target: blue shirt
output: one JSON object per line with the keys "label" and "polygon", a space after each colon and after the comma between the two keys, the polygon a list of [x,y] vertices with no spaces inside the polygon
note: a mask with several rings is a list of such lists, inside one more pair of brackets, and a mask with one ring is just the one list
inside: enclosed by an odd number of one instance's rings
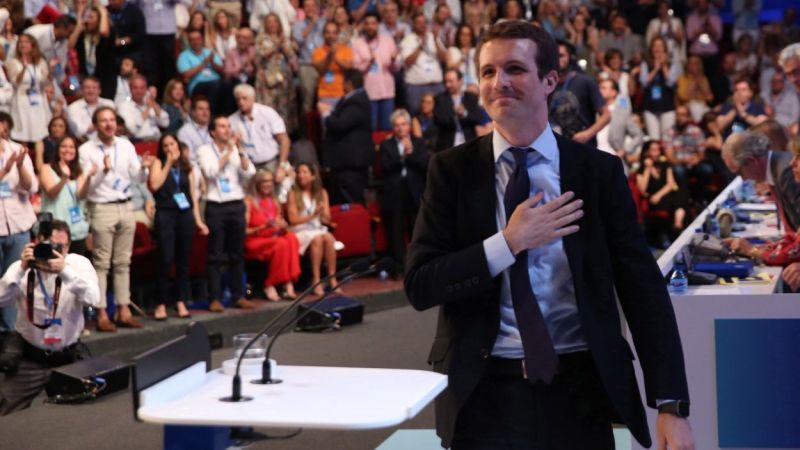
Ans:
{"label": "blue shirt", "polygon": [[[574,290],[573,279],[564,248],[562,239],[556,239],[537,248],[527,250],[530,282],[557,353],[566,353],[589,349],[581,330]],[[483,244],[490,272],[493,277],[502,273],[500,304],[500,329],[492,352],[494,356],[517,359],[523,358],[524,354],[510,293],[510,280],[508,270],[515,259],[501,231],[485,240]],[[544,194],[544,202],[549,202],[561,195],[560,186],[559,150],[552,130],[549,125],[529,146],[537,151],[528,153],[527,166],[532,196],[541,190]],[[505,189],[515,164],[512,154],[506,150],[513,146],[496,130],[493,134],[493,143],[495,166],[495,189],[497,200],[496,219],[499,231],[506,227],[506,215],[504,205]]]}
{"label": "blue shirt", "polygon": [[[201,64],[212,51],[204,47],[199,55],[195,53],[192,49],[187,49],[181,52],[177,61],[177,70],[181,73],[194,68]],[[204,82],[219,81],[221,77],[212,66],[209,62],[205,68],[189,80],[187,88],[190,95],[198,83]],[[223,65],[221,58],[215,54],[214,57],[214,63],[218,65]]]}
{"label": "blue shirt", "polygon": [[323,32],[326,22],[323,18],[319,18],[316,23],[314,28],[304,40],[303,35],[305,29],[310,25],[307,19],[294,24],[292,30],[292,37],[299,46],[298,59],[301,64],[311,64],[311,55],[314,48],[320,47],[324,43]]}

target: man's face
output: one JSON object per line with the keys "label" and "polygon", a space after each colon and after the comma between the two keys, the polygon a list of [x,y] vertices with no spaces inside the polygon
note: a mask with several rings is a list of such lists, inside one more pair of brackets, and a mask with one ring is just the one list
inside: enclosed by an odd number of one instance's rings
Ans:
{"label": "man's face", "polygon": [[244,94],[240,93],[235,96],[238,108],[241,112],[248,115],[251,111],[256,100],[251,96]]}
{"label": "man's face", "polygon": [[56,249],[62,256],[66,256],[69,251],[69,243],[70,245],[69,237],[66,231],[60,230],[53,230],[51,236],[50,241]]}
{"label": "man's face", "polygon": [[240,50],[244,50],[250,47],[252,40],[252,31],[248,29],[239,29],[236,34],[236,40],[237,46]]}
{"label": "man's face", "polygon": [[131,98],[137,103],[142,103],[144,100],[147,93],[147,85],[144,79],[140,78],[134,78],[130,83]]}
{"label": "man's face", "polygon": [[679,126],[683,126],[688,125],[691,121],[691,116],[689,110],[684,106],[678,106],[675,111],[676,111],[676,122]]}
{"label": "man's face", "polygon": [[449,7],[448,7],[444,5],[440,5],[437,12],[435,16],[435,20],[440,24],[444,24],[446,21],[450,19],[450,12]]}
{"label": "man's face", "polygon": [[444,79],[445,86],[450,94],[451,95],[457,95],[461,93],[461,89],[463,84],[463,80],[459,78],[455,72],[451,70],[446,72]]}
{"label": "man's face", "polygon": [[194,52],[198,53],[202,50],[203,46],[203,38],[201,33],[192,31],[188,37],[189,44],[191,48]]}
{"label": "man's face", "polygon": [[374,17],[370,16],[365,19],[363,23],[363,30],[369,40],[373,39],[377,36],[379,21]]}
{"label": "man's face", "polygon": [[426,33],[427,29],[427,22],[424,16],[419,15],[413,19],[412,28],[415,33],[419,35]]}
{"label": "man's face", "polygon": [[747,82],[737,82],[734,88],[734,97],[737,103],[744,104],[748,102],[752,99],[752,90]]}
{"label": "man's face", "polygon": [[536,43],[527,39],[497,39],[487,42],[481,49],[479,63],[480,97],[489,115],[494,121],[501,123],[507,120],[528,121],[532,118],[547,121],[547,97],[555,88],[557,80],[557,73],[553,70],[540,79],[537,73],[538,69],[535,61],[537,50]]}
{"label": "man's face", "polygon": [[97,101],[100,93],[100,86],[98,82],[94,80],[90,79],[85,79],[82,86],[82,91],[84,95],[84,98],[88,103],[93,104]]}
{"label": "man's face", "polygon": [[783,90],[785,85],[784,81],[784,77],[782,73],[777,70],[773,75],[771,79],[771,90],[773,94],[780,94]]}
{"label": "man's face", "polygon": [[394,3],[388,3],[384,9],[383,17],[384,21],[390,24],[396,23],[398,16],[398,6]]}
{"label": "man's face", "polygon": [[129,78],[134,72],[134,64],[132,60],[128,58],[122,60],[120,67],[120,75],[124,78]]}
{"label": "man's face", "polygon": [[600,82],[599,89],[601,94],[604,99],[608,101],[610,100],[614,100],[618,94],[616,90],[614,89],[613,84],[610,80],[605,80]]}
{"label": "man's face", "polygon": [[303,9],[307,16],[316,18],[319,14],[319,7],[318,3],[314,0],[308,0],[304,2]]}
{"label": "man's face", "polygon": [[409,135],[411,126],[409,122],[406,118],[402,116],[398,116],[393,122],[393,131],[396,138],[401,139],[407,138]]}
{"label": "man's face", "polygon": [[705,14],[709,9],[709,5],[708,0],[697,0],[696,4],[696,8],[699,13],[701,14]]}
{"label": "man's face", "polygon": [[621,36],[625,33],[626,27],[626,21],[624,17],[620,15],[617,15],[612,22],[612,29],[613,33],[617,36]]}
{"label": "man's face", "polygon": [[793,84],[797,91],[800,92],[800,57],[794,57],[787,60],[783,67],[783,71],[786,78],[789,82]]}
{"label": "man's face", "polygon": [[108,140],[114,137],[117,131],[116,114],[111,110],[104,110],[97,115],[95,127],[98,132],[99,137],[103,140]]}
{"label": "man's face", "polygon": [[328,22],[325,27],[323,32],[323,36],[325,44],[329,46],[334,46],[338,39],[338,26],[332,22]]}
{"label": "man's face", "polygon": [[208,102],[200,100],[196,102],[193,109],[193,120],[197,123],[201,125],[208,125],[210,118],[210,107]]}
{"label": "man's face", "polygon": [[74,30],[75,26],[73,25],[62,27],[53,27],[53,33],[56,40],[59,41],[66,39],[71,35]]}
{"label": "man's face", "polygon": [[215,130],[210,132],[211,135],[215,140],[228,141],[231,139],[232,134],[229,122],[227,118],[223,117],[218,117],[220,118],[215,119]]}

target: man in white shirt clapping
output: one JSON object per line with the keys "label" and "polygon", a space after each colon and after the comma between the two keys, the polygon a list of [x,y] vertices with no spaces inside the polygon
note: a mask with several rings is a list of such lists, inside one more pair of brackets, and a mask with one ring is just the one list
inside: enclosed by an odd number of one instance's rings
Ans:
{"label": "man in white shirt clapping", "polygon": [[100,97],[101,88],[99,80],[93,76],[88,76],[81,82],[81,90],[84,97],[70,104],[67,111],[69,126],[70,130],[74,136],[80,139],[91,139],[96,136],[96,132],[92,123],[92,116],[97,108],[101,106],[116,108],[116,106],[112,100]]}
{"label": "man in white shirt clapping", "polygon": [[160,128],[166,128],[169,124],[169,116],[159,105],[156,97],[157,93],[155,87],[148,88],[145,76],[135,75],[130,80],[131,100],[123,102],[119,107],[119,114],[124,119],[126,128],[130,132],[132,140],[141,141],[158,140],[161,135]]}

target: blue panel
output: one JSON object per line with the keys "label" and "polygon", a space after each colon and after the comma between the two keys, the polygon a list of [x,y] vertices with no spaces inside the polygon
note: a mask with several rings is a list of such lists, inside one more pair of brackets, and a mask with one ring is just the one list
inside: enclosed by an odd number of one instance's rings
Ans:
{"label": "blue panel", "polygon": [[164,425],[164,450],[226,450],[231,444],[230,436],[231,432],[231,427],[197,426],[179,425]]}
{"label": "blue panel", "polygon": [[715,319],[718,429],[720,448],[756,447],[761,448],[800,448],[800,343],[800,319]]}

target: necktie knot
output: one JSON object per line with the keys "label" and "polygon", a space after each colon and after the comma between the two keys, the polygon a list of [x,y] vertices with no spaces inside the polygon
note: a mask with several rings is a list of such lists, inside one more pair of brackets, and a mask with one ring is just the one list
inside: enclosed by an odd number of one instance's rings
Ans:
{"label": "necktie knot", "polygon": [[512,155],[516,165],[516,167],[527,167],[527,155],[532,150],[528,147],[512,147],[508,149]]}

